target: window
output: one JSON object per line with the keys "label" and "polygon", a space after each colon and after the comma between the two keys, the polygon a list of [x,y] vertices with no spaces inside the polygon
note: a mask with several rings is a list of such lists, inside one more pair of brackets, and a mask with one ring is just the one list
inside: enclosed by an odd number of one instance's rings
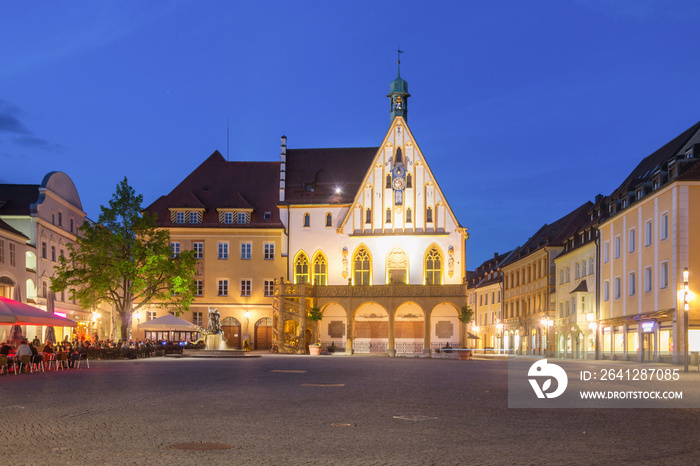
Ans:
{"label": "window", "polygon": [[660,266],[659,285],[661,289],[668,288],[669,284],[669,266],[668,261],[660,262]]}
{"label": "window", "polygon": [[371,224],[371,209],[367,208],[366,210],[365,221],[366,224]]}
{"label": "window", "polygon": [[489,299],[488,293],[486,293],[484,299],[485,297],[485,305],[488,305]]}
{"label": "window", "polygon": [[582,275],[584,278],[587,274],[587,264],[586,260],[583,260],[581,264],[582,274]]}
{"label": "window", "polygon": [[58,226],[62,226],[62,219],[63,217],[62,212],[59,211],[58,214]]}
{"label": "window", "polygon": [[385,188],[387,189],[391,189],[392,185],[392,181],[391,176],[390,174],[387,174],[386,179],[386,184]]}
{"label": "window", "polygon": [[629,230],[629,232],[628,236],[629,242],[628,249],[630,254],[636,251],[636,230],[633,228]]}
{"label": "window", "polygon": [[386,210],[386,216],[385,223],[391,223],[391,210],[392,209],[388,208]]}
{"label": "window", "polygon": [[264,283],[264,289],[263,289],[265,297],[269,297],[273,296],[274,292],[274,281],[272,280],[265,280]]}
{"label": "window", "polygon": [[614,258],[617,259],[620,257],[621,253],[621,238],[619,235],[615,237],[614,242]]}
{"label": "window", "polygon": [[16,264],[16,255],[15,244],[13,243],[9,243],[9,265],[11,266],[15,266]]}
{"label": "window", "polygon": [[271,219],[271,212],[264,212],[264,214],[263,218],[266,220]]}
{"label": "window", "polygon": [[248,242],[243,242],[245,243],[241,243],[241,259],[243,260],[247,260],[251,259],[252,245],[252,244]]}
{"label": "window", "polygon": [[407,173],[406,176],[406,188],[412,188],[412,175],[409,173]]}
{"label": "window", "polygon": [[559,283],[562,284],[564,283],[564,269],[560,269],[560,277]]}
{"label": "window", "polygon": [[241,280],[240,283],[240,295],[243,296],[250,296],[251,294],[251,280],[247,279],[245,280]]}
{"label": "window", "polygon": [[412,223],[412,212],[411,208],[407,208],[406,211],[406,223]]}
{"label": "window", "polygon": [[195,296],[203,296],[203,281],[201,280],[194,280],[195,288]]}
{"label": "window", "polygon": [[608,263],[609,262],[610,252],[610,244],[609,242],[605,242],[604,245],[603,257],[603,261],[604,263]]}
{"label": "window", "polygon": [[233,224],[233,212],[225,212],[223,213],[222,222],[220,223],[229,224]]}
{"label": "window", "polygon": [[170,243],[171,251],[171,258],[179,257],[180,253],[180,243],[178,242],[172,242]]}
{"label": "window", "polygon": [[326,227],[332,227],[332,215],[331,213],[327,213],[326,216]]}
{"label": "window", "polygon": [[69,222],[70,228],[70,232],[73,233],[74,231],[74,220],[71,218]]}
{"label": "window", "polygon": [[43,259],[47,259],[47,244],[46,242],[42,242],[42,257]]}
{"label": "window", "polygon": [[576,314],[577,309],[577,301],[575,297],[572,297],[571,300],[571,312],[572,314]]}
{"label": "window", "polygon": [[559,318],[564,317],[564,304],[565,303],[561,302],[559,304]]}
{"label": "window", "polygon": [[4,240],[0,239],[0,263],[4,263],[5,261],[5,253]]}
{"label": "window", "polygon": [[325,286],[327,283],[327,269],[326,258],[322,253],[318,253],[314,258],[313,263],[313,284],[318,285]]}
{"label": "window", "polygon": [[274,259],[275,251],[275,244],[273,243],[264,243],[264,259],[267,260],[272,260]]}
{"label": "window", "polygon": [[146,311],[146,320],[148,321],[156,319],[156,311]]}
{"label": "window", "polygon": [[566,283],[569,283],[570,281],[570,268],[568,265],[565,270],[565,279]]}
{"label": "window", "polygon": [[195,312],[197,311],[193,312],[193,324],[201,327],[203,322],[203,313],[201,312]]}
{"label": "window", "polygon": [[432,208],[430,207],[428,207],[426,213],[426,222],[428,223],[432,223],[433,221]]}
{"label": "window", "polygon": [[431,285],[435,284],[436,285],[442,284],[442,257],[440,251],[434,246],[428,250],[425,260],[425,268],[426,278],[425,283]]}
{"label": "window", "polygon": [[294,263],[294,282],[298,284],[309,283],[309,262],[308,258],[305,253],[301,252],[297,256]]}
{"label": "window", "polygon": [[51,248],[51,260],[55,262],[57,258],[56,251],[56,246],[52,245]]}
{"label": "window", "polygon": [[628,290],[629,296],[634,296],[636,293],[636,273],[634,272],[630,272],[628,278]]}
{"label": "window", "polygon": [[575,279],[579,279],[581,275],[580,274],[580,265],[577,261],[577,263],[575,263]]}
{"label": "window", "polygon": [[45,280],[43,283],[42,281],[42,297],[47,298],[48,296],[48,284]]}
{"label": "window", "polygon": [[589,258],[589,272],[590,274],[594,274],[594,260],[591,256],[591,258]]}
{"label": "window", "polygon": [[218,280],[218,296],[228,296],[228,289],[229,281],[226,279],[220,279],[222,280]]}
{"label": "window", "polygon": [[200,213],[198,212],[190,212],[189,215],[189,223],[193,224],[197,224],[200,223]]}
{"label": "window", "polygon": [[193,242],[193,246],[194,256],[197,259],[202,259],[203,257],[203,249],[204,243],[202,242]]}
{"label": "window", "polygon": [[651,220],[650,220],[645,223],[645,236],[644,240],[645,244],[646,247],[651,246],[653,239],[653,225]]}
{"label": "window", "polygon": [[249,218],[249,213],[245,212],[237,212],[237,223],[240,224],[245,224],[250,223]]}
{"label": "window", "polygon": [[644,268],[644,291],[645,293],[650,292],[652,291],[653,281],[652,268],[651,266]]}
{"label": "window", "polygon": [[368,252],[364,246],[361,246],[353,257],[353,285],[370,285],[371,260]]}
{"label": "window", "polygon": [[305,213],[303,217],[303,227],[307,228],[310,227],[310,215],[309,213]]}
{"label": "window", "polygon": [[621,281],[620,277],[615,277],[614,282],[614,299],[620,299],[621,295]]}
{"label": "window", "polygon": [[175,223],[185,223],[185,212],[176,212],[176,219]]}
{"label": "window", "polygon": [[610,282],[606,279],[603,284],[603,298],[605,302],[609,301],[610,297]]}
{"label": "window", "polygon": [[660,222],[660,240],[664,240],[668,238],[669,228],[669,220],[668,213],[664,213],[661,215]]}
{"label": "window", "polygon": [[229,243],[227,242],[219,242],[218,245],[218,258],[221,259],[228,259],[229,249]]}

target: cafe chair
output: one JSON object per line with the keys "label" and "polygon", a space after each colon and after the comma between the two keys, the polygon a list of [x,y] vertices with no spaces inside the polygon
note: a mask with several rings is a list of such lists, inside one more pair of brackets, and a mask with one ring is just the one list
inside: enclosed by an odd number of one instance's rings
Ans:
{"label": "cafe chair", "polygon": [[19,374],[23,369],[27,368],[32,372],[33,372],[31,360],[32,356],[30,355],[23,355],[21,356],[20,357],[19,362],[15,361],[15,375]]}
{"label": "cafe chair", "polygon": [[56,354],[52,353],[44,353],[44,364],[47,370],[51,370],[51,368],[54,364],[56,359]]}
{"label": "cafe chair", "polygon": [[9,376],[9,370],[8,359],[7,355],[0,355],[0,376],[4,372],[8,374]]}
{"label": "cafe chair", "polygon": [[57,372],[59,368],[63,369],[67,369],[68,367],[68,354],[67,352],[63,352],[56,355],[54,361]]}
{"label": "cafe chair", "polygon": [[40,355],[36,357],[32,357],[32,372],[40,372],[38,371],[44,372],[44,364],[43,359],[39,360]]}
{"label": "cafe chair", "polygon": [[80,353],[78,359],[74,361],[74,368],[79,369],[80,369],[81,362],[83,361],[86,363],[88,370],[89,368],[89,359],[87,353]]}

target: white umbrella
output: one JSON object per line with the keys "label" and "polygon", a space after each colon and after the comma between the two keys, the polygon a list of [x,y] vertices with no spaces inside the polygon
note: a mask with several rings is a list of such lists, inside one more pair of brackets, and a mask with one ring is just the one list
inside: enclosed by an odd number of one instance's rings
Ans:
{"label": "white umbrella", "polygon": [[13,299],[18,302],[21,302],[21,288],[19,283],[15,283],[13,293]]}

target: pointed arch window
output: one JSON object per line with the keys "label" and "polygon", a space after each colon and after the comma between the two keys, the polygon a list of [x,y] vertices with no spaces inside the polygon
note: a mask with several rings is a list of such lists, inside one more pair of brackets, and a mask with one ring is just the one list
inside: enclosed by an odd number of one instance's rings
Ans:
{"label": "pointed arch window", "polygon": [[425,255],[425,272],[426,276],[425,283],[431,285],[435,285],[442,284],[442,255],[437,246],[432,246]]}
{"label": "pointed arch window", "polygon": [[332,215],[331,213],[327,213],[326,216],[326,227],[332,227]]}
{"label": "pointed arch window", "polygon": [[391,210],[392,209],[388,208],[386,210],[386,217],[385,221],[387,224],[391,223]]}
{"label": "pointed arch window", "polygon": [[294,262],[294,283],[298,284],[309,283],[309,263],[308,256],[304,252],[300,252],[297,256]]}
{"label": "pointed arch window", "polygon": [[303,226],[306,228],[310,227],[310,215],[308,212],[304,214],[303,219]]}
{"label": "pointed arch window", "polygon": [[386,179],[386,189],[391,189],[392,185],[392,179],[390,174],[387,174]]}
{"label": "pointed arch window", "polygon": [[412,223],[412,212],[411,208],[407,208],[406,211],[406,223]]}
{"label": "pointed arch window", "polygon": [[433,212],[431,207],[428,207],[426,211],[426,222],[428,223],[432,223],[433,221]]}
{"label": "pointed arch window", "polygon": [[406,176],[406,188],[412,188],[412,175],[409,173],[407,173]]}
{"label": "pointed arch window", "polygon": [[327,283],[327,261],[325,256],[322,252],[318,252],[314,257],[313,262],[313,284],[318,285],[325,286]]}
{"label": "pointed arch window", "polygon": [[395,164],[402,163],[403,163],[402,158],[402,153],[401,148],[397,148]]}
{"label": "pointed arch window", "polygon": [[367,224],[371,224],[371,209],[369,208],[366,209],[365,222]]}
{"label": "pointed arch window", "polygon": [[358,249],[353,258],[353,285],[370,285],[371,265],[371,259],[367,250],[364,246],[363,246]]}

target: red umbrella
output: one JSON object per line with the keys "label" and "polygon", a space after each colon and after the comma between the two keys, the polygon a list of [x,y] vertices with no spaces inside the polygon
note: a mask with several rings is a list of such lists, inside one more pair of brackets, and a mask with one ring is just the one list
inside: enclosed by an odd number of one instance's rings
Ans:
{"label": "red umbrella", "polygon": [[28,325],[51,326],[76,327],[77,323],[69,319],[63,318],[26,304],[21,303],[4,297],[0,297],[0,325],[4,324],[8,325]]}

